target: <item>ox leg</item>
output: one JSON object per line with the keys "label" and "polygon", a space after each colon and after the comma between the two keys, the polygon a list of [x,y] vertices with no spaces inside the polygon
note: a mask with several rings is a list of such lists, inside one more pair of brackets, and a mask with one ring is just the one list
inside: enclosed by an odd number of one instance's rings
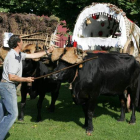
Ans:
{"label": "ox leg", "polygon": [[121,104],[121,110],[120,119],[119,117],[118,121],[124,121],[125,120],[125,116],[126,104],[126,97],[125,99],[124,94],[120,95],[119,97]]}
{"label": "ox leg", "polygon": [[49,110],[50,112],[54,112],[55,108],[55,103],[58,98],[60,86],[61,86],[61,83],[57,83],[57,86],[55,82],[56,87],[55,90],[54,89],[51,93],[51,105],[49,106]]}
{"label": "ox leg", "polygon": [[88,109],[87,105],[85,104],[86,105],[82,105],[85,116],[85,122],[84,126],[86,129],[86,131],[87,135],[91,135],[91,134],[93,130],[93,126],[92,122],[93,112],[89,110]]}
{"label": "ox leg", "polygon": [[140,113],[140,96],[138,99],[138,110]]}
{"label": "ox leg", "polygon": [[26,103],[27,90],[26,86],[27,88],[26,83],[22,83],[21,88],[21,99],[20,110],[18,118],[19,121],[23,121],[24,119],[24,111]]}
{"label": "ox leg", "polygon": [[51,99],[52,97],[51,101],[51,105],[49,106],[49,110],[50,112],[54,112],[55,108],[55,103],[58,97],[59,93],[59,91],[55,92],[51,92]]}
{"label": "ox leg", "polygon": [[94,111],[96,104],[97,99],[95,96],[94,100],[92,99],[93,100],[88,100],[88,102],[87,103],[82,105],[84,113],[85,113],[85,121],[86,131],[87,135],[91,135],[91,134],[93,130],[93,125],[92,120],[94,112]]}
{"label": "ox leg", "polygon": [[83,104],[82,106],[85,117],[85,122],[84,127],[87,128],[88,126],[88,113],[87,109],[88,111],[87,104]]}
{"label": "ox leg", "polygon": [[132,113],[130,121],[130,124],[135,124],[136,120],[135,113],[135,99],[134,94],[132,95],[131,93],[130,95],[132,103],[131,106],[132,104]]}
{"label": "ox leg", "polygon": [[40,122],[42,120],[41,113],[42,105],[45,95],[45,93],[40,93],[39,99],[37,105],[38,113],[37,118],[37,122]]}

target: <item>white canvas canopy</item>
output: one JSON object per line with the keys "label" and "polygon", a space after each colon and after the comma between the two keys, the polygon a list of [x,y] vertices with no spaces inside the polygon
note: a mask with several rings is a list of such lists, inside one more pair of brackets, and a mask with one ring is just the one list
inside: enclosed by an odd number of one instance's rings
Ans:
{"label": "white canvas canopy", "polygon": [[93,4],[89,6],[84,8],[84,9],[79,15],[77,19],[73,33],[73,37],[72,40],[77,42],[79,48],[83,49],[84,50],[94,50],[98,48],[99,47],[114,47],[119,48],[122,50],[128,50],[128,46],[129,44],[133,45],[133,55],[136,56],[138,55],[139,42],[140,38],[140,28],[126,17],[126,14],[122,11],[124,10],[120,9],[114,5],[107,3],[91,3]]}

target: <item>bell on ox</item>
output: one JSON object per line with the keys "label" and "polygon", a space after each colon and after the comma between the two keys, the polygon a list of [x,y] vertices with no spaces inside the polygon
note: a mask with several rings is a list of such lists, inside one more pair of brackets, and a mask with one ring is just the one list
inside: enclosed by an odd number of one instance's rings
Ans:
{"label": "bell on ox", "polygon": [[80,63],[79,68],[82,68],[83,66],[83,64],[81,64]]}
{"label": "bell on ox", "polygon": [[32,86],[32,82],[28,82],[27,84],[28,86]]}
{"label": "bell on ox", "polygon": [[72,89],[72,83],[70,83],[69,88],[70,89]]}

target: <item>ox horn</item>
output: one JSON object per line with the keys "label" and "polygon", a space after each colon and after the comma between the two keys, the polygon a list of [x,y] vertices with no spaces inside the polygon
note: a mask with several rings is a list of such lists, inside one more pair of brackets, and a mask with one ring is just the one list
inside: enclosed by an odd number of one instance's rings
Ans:
{"label": "ox horn", "polygon": [[83,59],[87,54],[86,52],[81,49],[77,48],[77,52],[78,58],[82,59],[81,58]]}

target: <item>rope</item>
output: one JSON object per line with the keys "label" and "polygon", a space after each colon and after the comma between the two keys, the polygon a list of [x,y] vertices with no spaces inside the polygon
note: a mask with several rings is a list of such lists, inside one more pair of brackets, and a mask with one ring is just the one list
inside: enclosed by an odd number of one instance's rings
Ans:
{"label": "rope", "polygon": [[72,89],[72,84],[75,80],[78,75],[78,69],[76,69],[75,75],[73,80],[70,84],[69,89]]}
{"label": "rope", "polygon": [[38,77],[34,78],[34,80],[40,79],[51,75],[57,73],[58,73],[62,71],[76,66],[83,63],[91,60],[94,59],[98,58],[98,56],[94,57],[93,57],[85,60],[79,63],[72,65],[68,67],[66,67],[57,71],[51,73]]}

